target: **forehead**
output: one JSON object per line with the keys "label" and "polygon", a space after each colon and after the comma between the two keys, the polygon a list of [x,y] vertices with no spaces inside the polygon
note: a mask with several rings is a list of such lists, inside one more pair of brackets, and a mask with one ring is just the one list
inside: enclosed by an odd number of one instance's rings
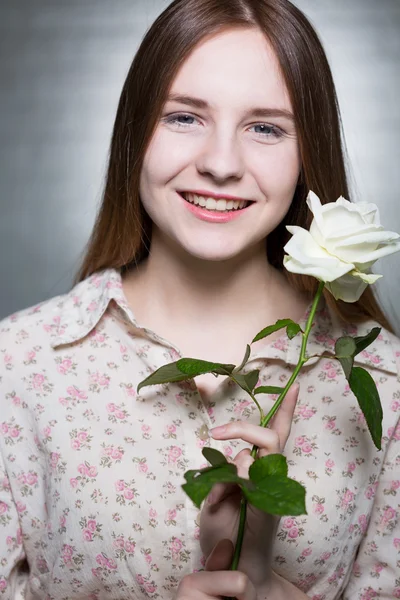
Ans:
{"label": "forehead", "polygon": [[220,107],[244,108],[248,103],[292,109],[286,85],[283,78],[278,59],[270,43],[260,30],[254,29],[230,29],[205,38],[194,48],[179,70],[171,87],[171,93],[183,93],[207,99],[216,109]]}

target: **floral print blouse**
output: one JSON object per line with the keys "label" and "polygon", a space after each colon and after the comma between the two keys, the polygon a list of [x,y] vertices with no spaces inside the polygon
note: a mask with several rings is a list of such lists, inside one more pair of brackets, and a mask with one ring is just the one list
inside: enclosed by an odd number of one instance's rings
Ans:
{"label": "floral print blouse", "polygon": [[[0,598],[53,600],[172,599],[182,577],[205,566],[199,543],[199,511],[181,489],[185,470],[207,466],[200,449],[206,444],[232,456],[248,445],[240,440],[220,441],[208,437],[208,428],[234,420],[248,420],[258,424],[258,411],[244,391],[225,377],[208,401],[202,398],[193,379],[185,382],[145,387],[137,394],[137,384],[157,368],[181,357],[179,349],[136,321],[123,292],[120,271],[108,268],[87,278],[67,293],[13,314],[0,322]],[[374,343],[356,357],[356,363],[367,369],[376,382],[384,410],[382,450],[376,451],[362,414],[336,359],[312,357],[299,374],[300,393],[291,434],[285,449],[291,476],[306,486],[307,515],[282,518],[274,546],[274,569],[314,600],[400,598],[400,535],[399,512],[400,488],[400,340],[384,329]],[[245,371],[260,368],[259,385],[284,385],[299,358],[300,335],[288,341],[285,331],[278,340],[267,342],[251,356]],[[334,341],[342,335],[364,335],[376,324],[372,321],[356,326],[342,326],[323,301],[316,317],[307,348],[308,355],[333,353]],[[261,396],[264,409],[271,403],[271,396]]]}

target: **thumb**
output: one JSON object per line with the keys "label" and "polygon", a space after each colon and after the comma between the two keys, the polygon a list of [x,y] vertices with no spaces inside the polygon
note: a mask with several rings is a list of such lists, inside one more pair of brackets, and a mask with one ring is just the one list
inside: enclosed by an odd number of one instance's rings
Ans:
{"label": "thumb", "polygon": [[214,547],[206,562],[205,566],[205,570],[209,571],[228,570],[230,567],[234,552],[234,548],[231,540],[227,539],[223,539],[218,542]]}

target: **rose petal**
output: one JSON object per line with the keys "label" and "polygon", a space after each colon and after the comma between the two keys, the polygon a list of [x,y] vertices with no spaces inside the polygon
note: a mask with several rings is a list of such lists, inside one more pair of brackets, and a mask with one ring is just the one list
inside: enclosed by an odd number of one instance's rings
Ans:
{"label": "rose petal", "polygon": [[374,262],[378,259],[396,252],[400,249],[400,241],[394,241],[400,239],[400,235],[394,232],[388,231],[379,231],[356,235],[347,240],[343,240],[333,244],[328,250],[332,249],[332,252],[342,260],[347,261],[347,260],[359,265]]}
{"label": "rose petal", "polygon": [[310,190],[309,194],[308,194],[306,202],[308,206],[314,217],[315,225],[319,230],[322,235],[323,225],[322,210],[322,206],[319,198],[314,192]]}
{"label": "rose petal", "polygon": [[354,277],[349,274],[347,274],[342,277],[334,281],[325,284],[325,286],[334,297],[348,303],[356,302],[361,296],[368,284],[359,279]]}
{"label": "rose petal", "polygon": [[320,247],[311,235],[309,231],[297,226],[287,226],[286,228],[293,236],[285,246],[284,250],[289,256],[284,256],[284,265],[287,270],[291,272],[309,275],[313,276],[322,281],[332,281],[354,269],[356,267],[351,263],[346,263],[335,257],[330,255],[325,249]]}
{"label": "rose petal", "polygon": [[[332,242],[338,243],[342,240],[347,240],[350,238],[361,235],[370,234],[368,233],[378,234],[384,231],[383,227],[378,227],[374,225],[366,224],[361,225],[357,226],[347,226],[347,223],[341,221],[340,228],[336,227],[336,230],[332,231],[329,235],[328,239]],[[316,238],[313,233],[313,229],[316,228],[319,233],[319,229],[314,219],[310,228],[310,233]],[[321,237],[323,235],[320,233]]]}
{"label": "rose petal", "polygon": [[360,279],[364,282],[368,284],[372,284],[376,282],[379,279],[383,277],[382,275],[369,273],[365,273],[356,269],[352,271],[349,274],[356,278]]}
{"label": "rose petal", "polygon": [[379,211],[377,206],[371,203],[353,203],[340,196],[336,202],[330,202],[322,206],[319,199],[314,192],[310,191],[307,198],[307,203],[314,216],[310,231],[313,236],[322,247],[327,247],[323,241],[352,236],[362,231],[366,232],[370,231],[383,230],[383,228],[380,224]]}
{"label": "rose petal", "polygon": [[380,219],[379,208],[375,204],[371,203],[357,203],[351,202],[341,196],[334,202],[330,202],[322,206],[322,213],[324,214],[336,209],[335,206],[340,206],[344,208],[350,212],[355,212],[359,213],[362,217],[364,223],[368,225],[372,224],[376,226],[381,226]]}

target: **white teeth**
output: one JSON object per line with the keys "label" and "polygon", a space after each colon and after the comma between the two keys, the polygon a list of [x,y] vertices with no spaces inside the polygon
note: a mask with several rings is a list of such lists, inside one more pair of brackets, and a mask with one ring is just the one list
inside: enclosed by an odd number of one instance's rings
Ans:
{"label": "white teeth", "polygon": [[227,202],[226,200],[218,200],[219,210],[226,210],[226,206]]}
{"label": "white teeth", "polygon": [[192,193],[186,193],[185,196],[186,200],[197,205],[204,207],[209,210],[221,211],[232,210],[236,210],[244,208],[246,204],[246,201],[237,201],[221,199],[222,200],[217,200],[213,198],[200,196]]}
{"label": "white teeth", "polygon": [[[206,208],[209,209],[216,209],[217,205],[217,201],[215,199],[211,198],[207,198],[206,203]],[[219,204],[220,204],[219,200],[218,203]]]}

